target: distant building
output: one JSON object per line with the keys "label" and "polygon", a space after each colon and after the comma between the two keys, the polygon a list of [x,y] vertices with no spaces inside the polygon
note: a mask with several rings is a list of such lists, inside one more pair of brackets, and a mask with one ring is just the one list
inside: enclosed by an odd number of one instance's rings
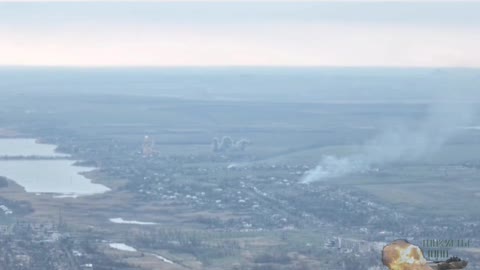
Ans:
{"label": "distant building", "polygon": [[142,149],[143,158],[144,157],[149,157],[153,156],[155,152],[154,148],[155,144],[153,138],[147,135],[145,135],[143,144]]}

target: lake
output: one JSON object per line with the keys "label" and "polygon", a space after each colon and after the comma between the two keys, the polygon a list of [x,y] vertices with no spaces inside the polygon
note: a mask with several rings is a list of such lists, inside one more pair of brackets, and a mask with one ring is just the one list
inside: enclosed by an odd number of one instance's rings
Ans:
{"label": "lake", "polygon": [[[0,160],[0,176],[4,176],[14,181],[25,188],[26,192],[41,193],[52,193],[76,195],[88,195],[106,192],[110,189],[100,184],[92,183],[90,179],[84,177],[81,173],[93,170],[95,168],[74,166],[75,161],[67,159],[44,160],[40,159],[22,159],[20,160]],[[0,156],[30,156],[53,157],[68,157],[68,155],[54,152],[56,145],[40,144],[33,139],[0,139]]]}
{"label": "lake", "polygon": [[68,157],[68,155],[55,152],[56,146],[54,145],[37,143],[35,139],[14,138],[14,139],[8,138],[10,139],[0,139],[0,156],[35,156],[58,157]]}

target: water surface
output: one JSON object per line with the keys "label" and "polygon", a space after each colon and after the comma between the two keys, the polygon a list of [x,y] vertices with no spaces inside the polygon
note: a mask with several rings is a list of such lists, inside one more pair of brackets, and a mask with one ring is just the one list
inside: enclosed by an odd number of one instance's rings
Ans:
{"label": "water surface", "polygon": [[[105,192],[110,189],[100,184],[93,183],[87,178],[80,173],[93,170],[95,168],[74,166],[75,161],[67,159],[57,159],[53,160],[43,159],[13,159],[11,160],[0,160],[0,175],[9,178],[25,188],[26,192],[41,193],[48,193],[69,194],[73,196],[96,194]],[[56,146],[52,145],[36,143],[34,139],[0,139],[0,156],[17,156],[68,157],[68,155],[55,153]]]}
{"label": "water surface", "polygon": [[11,138],[7,139],[0,139],[0,156],[34,156],[57,157],[68,157],[68,155],[60,153],[55,152],[56,146],[54,145],[37,143],[35,139],[21,138]]}

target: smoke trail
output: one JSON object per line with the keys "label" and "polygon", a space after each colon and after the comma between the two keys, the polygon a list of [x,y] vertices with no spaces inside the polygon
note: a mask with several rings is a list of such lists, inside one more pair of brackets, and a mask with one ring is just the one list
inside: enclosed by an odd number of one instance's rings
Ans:
{"label": "smoke trail", "polygon": [[402,161],[415,161],[433,154],[446,143],[451,138],[461,131],[460,127],[470,125],[474,115],[474,109],[473,104],[462,102],[439,102],[430,106],[427,117],[418,121],[414,126],[402,126],[382,132],[373,139],[362,146],[358,154],[340,158],[333,156],[324,156],[316,167],[305,174],[302,179],[303,184],[332,178],[341,177],[350,174],[364,172],[369,170],[374,166],[380,166]]}

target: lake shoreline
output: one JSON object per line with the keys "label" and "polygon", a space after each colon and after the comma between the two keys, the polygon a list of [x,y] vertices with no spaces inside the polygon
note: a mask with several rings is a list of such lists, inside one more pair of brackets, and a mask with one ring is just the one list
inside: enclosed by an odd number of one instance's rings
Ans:
{"label": "lake shoreline", "polygon": [[85,196],[97,194],[102,194],[111,190],[109,187],[99,183],[98,179],[92,178],[91,172],[99,169],[87,166],[81,166],[81,162],[68,154],[56,152],[57,146],[50,144],[38,143],[42,141],[37,139],[15,138],[8,139],[0,139],[0,149],[4,150],[0,154],[0,175],[13,181],[24,189],[27,193],[34,193],[53,194],[61,196]]}

